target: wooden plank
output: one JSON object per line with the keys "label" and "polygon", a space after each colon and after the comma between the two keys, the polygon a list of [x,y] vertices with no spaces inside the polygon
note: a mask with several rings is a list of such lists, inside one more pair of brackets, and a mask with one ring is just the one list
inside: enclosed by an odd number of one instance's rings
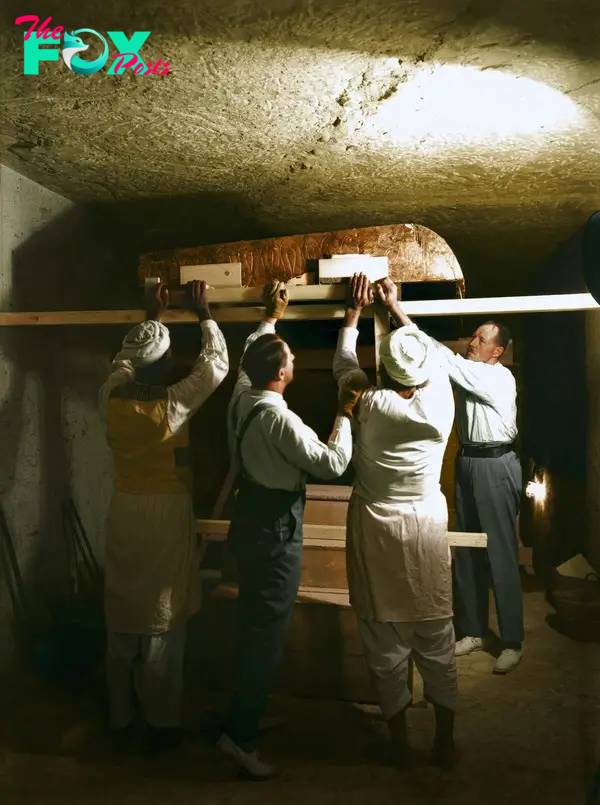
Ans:
{"label": "wooden plank", "polygon": [[[346,537],[346,526],[306,524],[303,529],[304,539],[313,539],[316,546],[320,541],[324,541],[323,547],[331,547],[329,543],[334,543],[344,549]],[[478,547],[483,548],[487,547],[487,534],[483,533],[457,532],[447,532],[448,544],[454,547]],[[198,519],[195,524],[199,532],[225,538],[227,534],[230,520],[220,520]]]}
{"label": "wooden plank", "polygon": [[487,316],[497,314],[520,313],[537,313],[564,312],[582,310],[594,310],[600,308],[600,306],[589,293],[574,293],[568,294],[506,297],[472,298],[412,301],[403,303],[403,308],[408,316],[448,316],[459,315],[463,316],[474,315]]}
{"label": "wooden plank", "polygon": [[448,532],[447,536],[449,545],[452,547],[462,547],[487,548],[487,533]]}
{"label": "wooden plank", "polygon": [[377,299],[373,307],[374,311],[374,329],[375,343],[374,350],[375,364],[378,383],[380,380],[380,374],[379,370],[380,364],[380,346],[382,341],[390,331],[390,317],[388,309]]}
{"label": "wooden plank", "polygon": [[348,505],[347,501],[339,500],[335,501],[307,499],[305,508],[303,521],[305,525],[310,524],[319,524],[333,526],[345,526],[346,524]]}
{"label": "wooden plank", "polygon": [[339,501],[349,502],[352,492],[352,487],[347,485],[309,484],[306,487],[306,500]]}
{"label": "wooden plank", "polygon": [[336,656],[351,654],[357,656],[364,656],[363,646],[358,631],[358,626],[356,616],[351,608],[343,607],[326,607],[322,608],[310,606],[294,607],[291,624],[286,643],[286,650],[297,651],[321,651],[329,653],[332,662]]}
{"label": "wooden plank", "polygon": [[[402,304],[408,316],[422,316],[487,315],[499,313],[514,313],[572,311],[599,309],[600,305],[588,294],[562,294],[558,295],[523,297],[503,297],[479,299],[454,299],[407,302]],[[144,319],[143,310],[89,310],[80,311],[0,312],[0,326],[111,325],[136,324]],[[222,289],[213,291],[209,299],[214,320],[222,322],[259,322],[264,315],[264,307],[238,307],[234,306],[256,299],[256,288],[248,289]],[[345,306],[341,304],[291,304],[286,312],[286,320],[317,320],[342,319],[345,315]],[[336,298],[336,290],[340,299],[346,289],[336,285],[310,286],[290,288],[291,301],[315,302]],[[197,316],[185,310],[168,310],[162,319],[165,324],[197,322]],[[373,318],[373,305],[363,311],[363,318]],[[219,305],[235,305],[231,307],[219,308]]]}
{"label": "wooden plank", "polygon": [[320,546],[312,548],[305,543],[302,557],[301,584],[308,588],[333,588],[348,591],[348,581],[346,569],[345,542],[343,548],[325,548]]}
{"label": "wooden plank", "polygon": [[[27,326],[100,326],[135,325],[145,319],[144,310],[134,310],[61,311],[31,312],[0,312],[0,326],[16,327]],[[341,305],[304,305],[290,306],[286,313],[286,320],[301,320],[305,321],[343,319],[345,314],[345,308]],[[258,323],[264,318],[264,307],[216,307],[211,304],[211,313],[214,320],[221,323],[239,323],[243,322]],[[160,320],[167,325],[198,323],[197,315],[184,310],[173,310],[169,309]],[[368,309],[363,315],[368,319],[373,315]]]}
{"label": "wooden plank", "polygon": [[183,286],[191,281],[198,280],[204,280],[211,286],[216,289],[223,288],[240,288],[242,285],[242,266],[240,262],[233,262],[229,263],[222,263],[198,265],[191,265],[181,266],[180,271],[180,281]]}
{"label": "wooden plank", "polygon": [[[315,589],[301,586],[299,590],[297,601],[303,603],[319,604],[319,603],[345,607],[349,607],[349,595],[347,590],[331,588],[321,588]],[[213,593],[214,597],[237,598],[238,594],[238,587],[234,584],[220,584]]]}
{"label": "wooden plank", "polygon": [[388,258],[363,255],[336,255],[329,259],[319,259],[319,283],[339,282],[351,277],[356,273],[364,273],[369,279],[373,283],[388,276],[389,272]]}

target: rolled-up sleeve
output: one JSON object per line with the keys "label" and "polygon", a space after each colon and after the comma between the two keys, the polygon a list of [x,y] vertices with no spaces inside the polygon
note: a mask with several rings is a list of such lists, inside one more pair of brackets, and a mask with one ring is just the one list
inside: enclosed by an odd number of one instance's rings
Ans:
{"label": "rolled-up sleeve", "polygon": [[321,442],[315,432],[294,415],[275,418],[272,434],[273,443],[289,463],[297,467],[306,473],[324,480],[334,479],[342,475],[349,465],[352,455],[352,439],[350,421],[345,417],[337,417],[327,444]]}
{"label": "rolled-up sleeve", "polygon": [[203,345],[192,371],[187,377],[168,388],[168,422],[171,432],[175,433],[201,407],[227,376],[229,369],[229,361],[227,347],[223,334],[215,321],[210,319],[201,323],[203,338]]}

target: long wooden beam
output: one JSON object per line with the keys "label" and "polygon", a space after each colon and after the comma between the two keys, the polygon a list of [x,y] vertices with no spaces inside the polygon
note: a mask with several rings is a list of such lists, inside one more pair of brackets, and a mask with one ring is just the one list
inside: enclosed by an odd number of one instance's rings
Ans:
{"label": "long wooden beam", "polygon": [[[346,526],[304,524],[303,529],[304,543],[313,547],[332,548],[341,548],[345,545],[346,535]],[[230,520],[197,519],[196,523],[197,531],[203,534],[206,540],[219,542],[225,541],[229,528]],[[483,533],[453,532],[447,532],[448,544],[452,547],[487,547],[487,534]]]}
{"label": "long wooden beam", "polygon": [[[415,317],[423,316],[486,315],[501,313],[561,312],[600,309],[599,305],[589,293],[532,296],[449,299],[409,301],[402,304],[407,315]],[[112,325],[133,324],[143,320],[144,314],[142,310],[97,310],[89,311],[5,312],[0,312],[0,326],[63,325]],[[314,286],[290,287],[291,304],[286,312],[286,320],[341,319],[344,315],[344,306],[340,304],[314,304],[345,297],[345,288],[334,285]],[[259,321],[264,312],[263,306],[245,307],[246,303],[256,301],[261,292],[260,288],[222,289],[211,292],[210,300],[212,313],[217,322],[242,322]],[[180,310],[168,310],[163,321],[170,324],[192,322],[197,319],[192,313]],[[363,311],[363,316],[373,318],[373,305]]]}
{"label": "long wooden beam", "polygon": [[[144,320],[144,310],[134,310],[59,311],[35,312],[0,312],[0,326],[99,326],[134,325]],[[315,305],[301,304],[288,307],[285,320],[320,320],[343,319],[346,309],[340,305],[321,304]],[[264,317],[265,307],[222,307],[211,305],[211,312],[215,321],[223,323],[238,323],[249,322],[258,323]],[[194,314],[183,310],[168,310],[161,320],[166,324],[197,323],[198,319]],[[365,318],[373,318],[373,311],[369,308],[362,312]]]}

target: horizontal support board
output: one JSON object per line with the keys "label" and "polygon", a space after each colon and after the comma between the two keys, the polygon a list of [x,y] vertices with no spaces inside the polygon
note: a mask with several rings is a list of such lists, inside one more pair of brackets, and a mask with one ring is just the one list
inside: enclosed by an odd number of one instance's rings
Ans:
{"label": "horizontal support board", "polygon": [[[348,590],[335,589],[333,588],[313,588],[300,586],[296,602],[301,603],[330,604],[343,607],[350,607]],[[216,597],[231,598],[237,598],[238,594],[238,585],[225,583],[220,585],[213,593]]]}
{"label": "horizontal support board", "polygon": [[[407,315],[415,317],[423,316],[486,315],[501,313],[534,313],[597,310],[600,306],[589,293],[466,299],[423,300],[403,303],[403,307]],[[143,320],[144,314],[142,310],[96,310],[89,311],[0,312],[0,326],[61,325],[110,325],[133,324]],[[343,304],[307,304],[313,302],[341,299],[345,296],[345,287],[337,285],[296,286],[289,289],[292,302],[302,302],[306,304],[290,304],[285,316],[286,320],[342,319],[346,313]],[[259,321],[264,315],[264,307],[237,307],[249,302],[260,300],[262,292],[260,288],[218,289],[208,294],[214,320],[224,322],[238,322]],[[163,319],[164,323],[171,324],[197,321],[197,317],[190,312],[179,310],[168,310]],[[368,306],[361,315],[366,318],[373,318],[373,306]]]}
{"label": "horizontal support board", "polygon": [[[134,325],[144,320],[145,314],[143,310],[133,310],[60,311],[34,312],[0,312],[0,326],[18,327],[23,326],[105,326]],[[294,321],[301,320],[307,321],[320,320],[343,320],[346,309],[341,305],[331,305],[327,304],[315,305],[303,304],[289,307],[286,313],[285,319]],[[211,304],[211,313],[214,320],[221,323],[236,323],[253,322],[257,324],[265,317],[265,307],[216,307]],[[166,325],[198,323],[198,317],[193,313],[183,310],[168,310],[160,320]],[[363,318],[372,318],[372,311],[368,309],[363,312]]]}
{"label": "horizontal support board", "polygon": [[[320,547],[344,549],[346,540],[346,526],[330,526],[305,524],[303,528],[304,544],[314,547]],[[219,520],[197,519],[196,524],[198,532],[204,534],[205,538],[211,541],[224,541],[227,535],[230,521],[226,520]],[[453,532],[447,532],[448,544],[452,547],[487,547],[487,534],[483,533]]]}

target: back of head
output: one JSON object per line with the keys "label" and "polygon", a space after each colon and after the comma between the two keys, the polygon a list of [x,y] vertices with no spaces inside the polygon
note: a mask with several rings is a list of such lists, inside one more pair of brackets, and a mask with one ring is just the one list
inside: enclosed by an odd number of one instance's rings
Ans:
{"label": "back of head", "polygon": [[172,371],[170,347],[170,335],[168,329],[160,322],[153,320],[147,320],[132,328],[124,338],[119,358],[131,361],[136,373],[136,380],[141,383],[152,385],[165,385],[170,382]]}
{"label": "back of head", "polygon": [[281,369],[285,367],[288,357],[285,343],[276,333],[267,333],[259,337],[248,346],[242,360],[242,367],[248,376],[254,388],[265,389],[269,384],[278,382]]}

